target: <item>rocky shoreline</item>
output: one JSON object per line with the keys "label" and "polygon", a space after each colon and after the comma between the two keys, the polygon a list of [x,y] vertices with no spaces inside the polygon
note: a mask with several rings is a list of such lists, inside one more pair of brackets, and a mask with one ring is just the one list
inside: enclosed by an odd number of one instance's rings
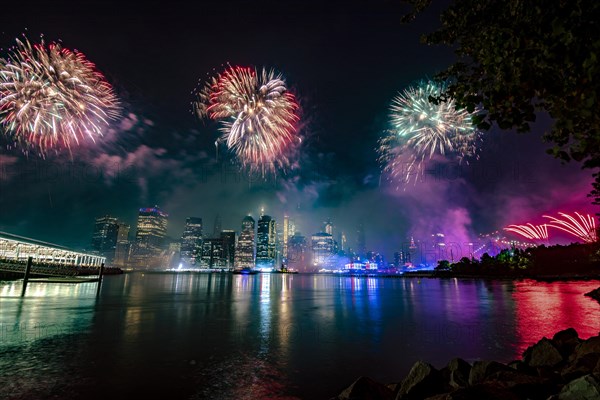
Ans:
{"label": "rocky shoreline", "polygon": [[[516,400],[524,399],[539,400],[600,400],[600,334],[584,340],[579,337],[575,329],[570,328],[556,333],[551,339],[543,338],[524,352],[522,359],[505,364],[494,361],[477,361],[472,364],[459,358],[452,359],[446,366],[439,370],[426,362],[420,361],[414,364],[409,373],[401,382],[389,384],[379,383],[367,377],[361,377],[332,400]],[[600,288],[595,291],[600,295]]]}
{"label": "rocky shoreline", "polygon": [[599,302],[600,302],[600,287],[598,288],[593,290],[587,293],[584,295],[592,298]]}

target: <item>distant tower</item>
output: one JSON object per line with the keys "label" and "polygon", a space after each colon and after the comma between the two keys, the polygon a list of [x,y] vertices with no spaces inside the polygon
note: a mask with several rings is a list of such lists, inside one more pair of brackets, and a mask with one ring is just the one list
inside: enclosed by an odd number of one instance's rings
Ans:
{"label": "distant tower", "polygon": [[283,224],[283,257],[287,259],[288,253],[288,246],[290,235],[290,220],[289,216],[286,214],[284,215]]}
{"label": "distant tower", "polygon": [[276,229],[275,220],[271,217],[264,214],[259,218],[257,232],[257,242],[256,265],[262,267],[273,267],[276,260]]}
{"label": "distant tower", "polygon": [[185,228],[181,238],[181,245],[180,252],[181,260],[186,266],[190,266],[196,264],[196,257],[200,251],[202,243],[202,228],[203,230],[202,218],[194,217],[187,217]]}
{"label": "distant tower", "polygon": [[107,258],[107,262],[112,262],[114,257],[117,243],[119,226],[117,218],[107,215],[100,217],[95,219],[94,233],[92,239],[92,248],[99,254]]}
{"label": "distant tower", "polygon": [[215,218],[214,226],[213,231],[213,237],[215,238],[219,238],[219,236],[222,230],[222,223],[221,218],[219,214],[217,214]]}
{"label": "distant tower", "polygon": [[242,230],[237,243],[234,260],[234,266],[239,269],[244,268],[254,268],[255,264],[255,220],[249,215],[242,220]]}
{"label": "distant tower", "polygon": [[344,232],[342,232],[341,237],[341,250],[344,251],[346,250],[347,240],[346,236]]}
{"label": "distant tower", "polygon": [[329,219],[325,222],[324,227],[324,229],[325,233],[326,233],[333,236],[333,224],[331,221],[331,219]]}
{"label": "distant tower", "polygon": [[139,208],[134,253],[134,262],[137,267],[158,267],[160,262],[159,257],[165,246],[165,239],[167,231],[168,214],[164,212],[157,206],[150,208]]}

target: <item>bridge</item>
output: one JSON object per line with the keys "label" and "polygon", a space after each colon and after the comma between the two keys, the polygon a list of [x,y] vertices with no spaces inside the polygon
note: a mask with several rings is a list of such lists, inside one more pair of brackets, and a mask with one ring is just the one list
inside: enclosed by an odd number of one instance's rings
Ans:
{"label": "bridge", "polygon": [[28,258],[32,257],[31,273],[37,275],[60,276],[73,276],[82,270],[88,272],[97,271],[106,261],[106,257],[71,250],[63,246],[24,237],[0,231],[0,271],[12,273],[25,273]]}

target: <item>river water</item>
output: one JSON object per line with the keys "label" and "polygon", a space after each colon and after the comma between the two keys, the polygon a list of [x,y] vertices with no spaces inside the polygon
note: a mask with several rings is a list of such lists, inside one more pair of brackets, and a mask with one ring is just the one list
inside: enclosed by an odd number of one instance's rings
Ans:
{"label": "river water", "polygon": [[69,284],[30,283],[22,300],[20,282],[0,282],[0,398],[17,399],[132,399],[329,399],[362,374],[383,382],[398,382],[416,360],[423,359],[439,368],[456,355],[471,361],[479,359],[493,359],[506,362],[517,358],[528,345],[563,328],[574,327],[584,339],[600,331],[600,304],[582,294],[600,286],[600,281],[543,283],[531,281],[507,281],[399,278],[361,278],[304,274],[262,274],[251,276],[223,274],[134,273],[106,277],[98,298],[95,283]]}

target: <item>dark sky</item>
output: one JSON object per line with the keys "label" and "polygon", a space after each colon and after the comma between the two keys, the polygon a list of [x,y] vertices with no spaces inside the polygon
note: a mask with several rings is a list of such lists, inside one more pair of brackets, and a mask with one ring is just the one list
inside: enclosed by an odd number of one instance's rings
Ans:
{"label": "dark sky", "polygon": [[[358,222],[365,223],[368,247],[389,255],[411,235],[424,239],[441,230],[460,242],[511,223],[540,222],[541,214],[563,209],[593,211],[585,194],[589,191],[590,173],[574,165],[563,166],[546,154],[541,135],[551,122],[543,116],[530,135],[494,131],[486,133],[479,157],[468,165],[444,164],[425,182],[398,192],[381,179],[374,149],[382,130],[386,128],[389,102],[398,91],[420,79],[431,77],[453,61],[451,49],[420,45],[419,36],[436,28],[443,4],[434,6],[410,25],[401,25],[400,18],[407,9],[398,1],[282,1],[146,2],[136,5],[125,2],[92,1],[88,2],[11,2],[4,5],[0,20],[0,46],[7,48],[24,31],[33,42],[43,33],[47,41],[62,40],[64,46],[82,51],[112,83],[123,102],[125,117],[108,132],[102,144],[74,147],[72,156],[65,152],[42,159],[7,149],[0,153],[0,229],[75,247],[89,246],[94,216],[110,213],[134,224],[137,208],[157,204],[170,214],[169,235],[179,237],[186,216],[201,216],[210,232],[217,213],[222,217],[224,228],[239,229],[242,216],[249,212],[256,215],[261,206],[279,220],[285,210],[296,217],[303,233],[318,232],[322,221],[331,216],[338,231],[344,230],[353,246]],[[274,68],[283,73],[288,84],[301,101],[303,112],[303,134],[307,137],[295,172],[264,181],[239,174],[227,162],[226,154],[215,158],[216,125],[199,121],[190,111],[191,93],[198,81],[226,63]]]}

